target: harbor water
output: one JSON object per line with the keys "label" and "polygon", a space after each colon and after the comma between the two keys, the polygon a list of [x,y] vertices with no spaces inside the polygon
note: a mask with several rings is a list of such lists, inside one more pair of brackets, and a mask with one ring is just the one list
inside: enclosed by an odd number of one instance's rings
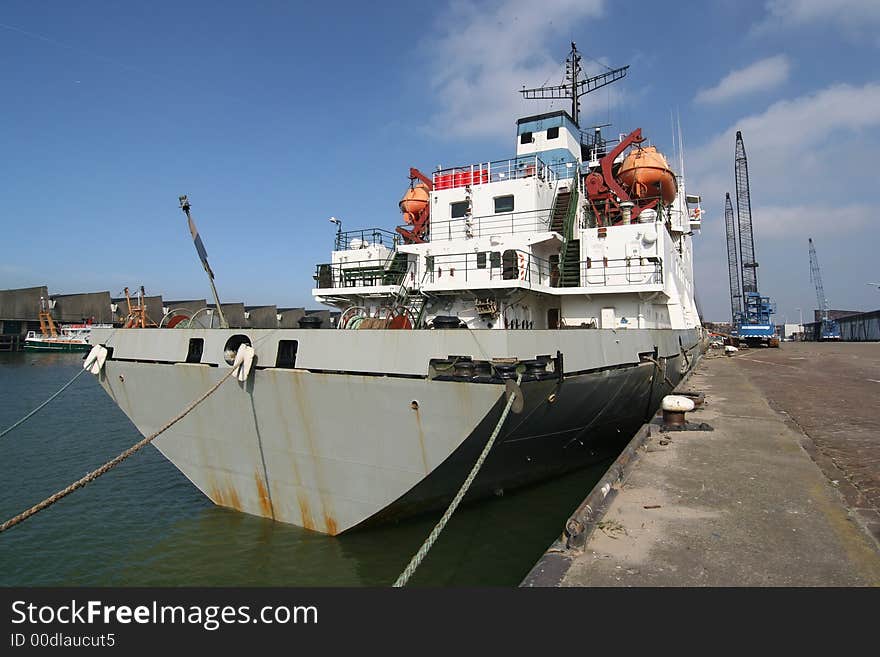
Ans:
{"label": "harbor water", "polygon": [[[215,506],[150,445],[101,478],[20,525],[0,534],[0,586],[150,586],[388,586],[396,579],[439,518],[439,512],[388,526],[331,537]],[[583,499],[617,454],[609,453],[596,466],[544,483],[460,508],[410,583],[416,586],[516,586],[560,532],[569,513]],[[85,374],[35,417],[0,440],[0,522],[18,514],[113,457],[137,441],[141,435],[102,390],[90,374]],[[6,428],[42,402],[78,372],[83,354],[0,353],[0,428]]]}

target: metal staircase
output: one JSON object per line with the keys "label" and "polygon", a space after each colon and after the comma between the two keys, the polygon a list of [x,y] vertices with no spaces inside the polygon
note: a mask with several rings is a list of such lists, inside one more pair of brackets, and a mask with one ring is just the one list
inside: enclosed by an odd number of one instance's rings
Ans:
{"label": "metal staircase", "polygon": [[557,287],[578,287],[580,283],[580,241],[574,238],[574,225],[577,213],[578,197],[578,192],[574,178],[571,189],[559,191],[556,196],[550,226],[551,230],[560,233],[563,238],[563,246],[560,253],[559,262],[559,275]]}
{"label": "metal staircase", "polygon": [[555,232],[562,234],[564,237],[565,221],[569,209],[571,197],[571,190],[563,190],[558,193],[555,200],[553,213],[550,225],[550,229]]}
{"label": "metal staircase", "polygon": [[560,265],[560,275],[558,287],[576,287],[580,286],[580,273],[579,269],[580,259],[580,240],[568,240],[565,243],[561,252]]}

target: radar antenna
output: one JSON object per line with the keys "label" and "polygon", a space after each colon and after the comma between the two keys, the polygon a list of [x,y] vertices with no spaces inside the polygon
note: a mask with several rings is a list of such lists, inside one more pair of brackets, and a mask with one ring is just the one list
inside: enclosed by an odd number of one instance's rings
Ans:
{"label": "radar antenna", "polygon": [[528,89],[523,88],[520,92],[525,99],[557,99],[570,98],[572,103],[571,116],[575,124],[579,126],[580,97],[620,79],[624,77],[629,66],[613,69],[599,75],[582,79],[581,56],[577,50],[575,42],[571,42],[571,50],[566,60],[566,82],[556,86],[543,86],[538,88]]}

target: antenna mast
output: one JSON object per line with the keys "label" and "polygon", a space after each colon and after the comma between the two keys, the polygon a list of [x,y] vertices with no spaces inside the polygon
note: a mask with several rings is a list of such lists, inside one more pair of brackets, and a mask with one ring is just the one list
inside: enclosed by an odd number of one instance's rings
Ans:
{"label": "antenna mast", "polygon": [[624,77],[629,66],[613,69],[599,75],[588,78],[582,79],[581,56],[577,50],[575,42],[571,42],[571,50],[566,60],[566,82],[561,85],[553,86],[546,86],[530,89],[523,88],[520,92],[527,99],[559,99],[570,98],[572,103],[571,110],[571,118],[579,128],[580,97]]}

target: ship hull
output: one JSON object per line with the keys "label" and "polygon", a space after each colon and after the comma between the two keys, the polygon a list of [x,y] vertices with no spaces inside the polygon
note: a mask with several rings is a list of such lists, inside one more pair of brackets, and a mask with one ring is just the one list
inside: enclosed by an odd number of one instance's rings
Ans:
{"label": "ship hull", "polygon": [[57,342],[41,340],[37,341],[31,340],[26,340],[23,346],[23,351],[34,352],[86,352],[90,350],[92,345],[87,343],[69,342]]}
{"label": "ship hull", "polygon": [[[259,367],[244,384],[231,379],[153,444],[215,504],[334,535],[344,531],[444,507],[457,492],[499,420],[506,400],[503,382],[476,383],[469,380],[439,380],[394,372],[359,373]],[[509,415],[468,497],[474,499],[552,477],[596,461],[612,446],[622,446],[699,357],[701,350],[698,330],[592,331],[561,331],[579,336],[585,353],[595,354],[589,363],[569,350],[565,362],[594,365],[522,382],[524,405],[521,413]],[[229,365],[195,364],[121,357],[127,350],[119,344],[99,378],[104,388],[145,436],[154,432],[227,373]],[[417,332],[293,331],[301,341],[332,338],[343,351],[352,347],[346,340],[362,340],[365,333],[377,334],[371,339],[411,341],[418,348]],[[553,352],[560,331],[539,331],[527,357]],[[451,343],[434,347],[441,354],[460,353],[463,331],[428,332],[450,334]],[[155,331],[144,337],[161,340],[166,332]],[[656,354],[656,362],[645,359],[645,353]]]}

